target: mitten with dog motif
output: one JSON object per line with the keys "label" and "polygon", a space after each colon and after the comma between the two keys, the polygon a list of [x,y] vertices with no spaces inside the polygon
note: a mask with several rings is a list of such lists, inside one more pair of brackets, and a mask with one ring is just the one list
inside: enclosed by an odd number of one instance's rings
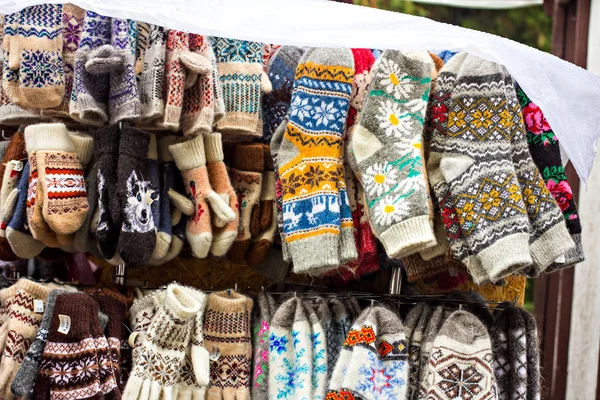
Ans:
{"label": "mitten with dog motif", "polygon": [[119,196],[122,209],[122,224],[118,247],[119,254],[127,266],[141,266],[146,264],[152,254],[156,241],[155,225],[152,210],[152,203],[158,200],[159,190],[149,181],[150,175],[148,159],[148,152],[150,141],[150,136],[147,132],[130,127],[124,127],[121,133],[118,165],[117,196]]}

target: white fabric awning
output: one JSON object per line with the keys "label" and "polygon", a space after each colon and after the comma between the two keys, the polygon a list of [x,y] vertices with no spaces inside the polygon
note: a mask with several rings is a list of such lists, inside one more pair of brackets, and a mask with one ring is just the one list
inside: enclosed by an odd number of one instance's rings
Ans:
{"label": "white fabric awning", "polygon": [[[341,3],[309,0],[71,0],[79,6],[108,16],[134,19],[188,32],[278,44],[305,46],[369,48],[406,50],[426,49],[433,51],[445,50],[464,50],[486,59],[504,64],[534,102],[541,107],[582,180],[586,181],[594,160],[596,143],[600,133],[600,77],[552,55],[498,36],[433,21],[425,18]],[[11,13],[30,5],[48,2],[62,3],[58,0],[0,0],[0,13]]]}
{"label": "white fabric awning", "polygon": [[418,3],[466,8],[481,9],[511,9],[524,7],[537,6],[543,5],[543,0],[412,0],[413,2]]}

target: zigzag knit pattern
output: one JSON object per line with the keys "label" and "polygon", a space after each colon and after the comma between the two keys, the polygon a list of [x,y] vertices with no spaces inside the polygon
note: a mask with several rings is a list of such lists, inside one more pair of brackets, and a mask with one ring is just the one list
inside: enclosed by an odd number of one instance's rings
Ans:
{"label": "zigzag knit pattern", "polygon": [[74,153],[64,152],[56,152],[48,153],[44,152],[45,177],[47,190],[46,197],[48,214],[62,214],[80,211],[88,209],[87,195],[84,178],[84,172],[78,159]]}

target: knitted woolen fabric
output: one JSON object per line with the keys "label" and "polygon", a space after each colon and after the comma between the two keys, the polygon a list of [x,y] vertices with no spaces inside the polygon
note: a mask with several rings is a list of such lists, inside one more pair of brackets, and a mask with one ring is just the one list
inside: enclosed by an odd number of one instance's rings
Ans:
{"label": "knitted woolen fabric", "polygon": [[327,304],[323,298],[319,298],[310,304],[306,304],[308,318],[311,326],[312,342],[312,381],[311,379],[313,393],[311,399],[325,399],[327,389],[329,361],[327,336],[327,332],[331,331],[331,315]]}
{"label": "knitted woolen fabric", "polygon": [[525,322],[526,331],[527,353],[527,399],[534,399],[536,400],[541,398],[541,383],[540,360],[540,353],[538,343],[538,337],[536,323],[534,317],[522,308],[520,311]]}
{"label": "knitted woolen fabric", "polygon": [[135,53],[136,59],[134,68],[138,85],[140,82],[142,73],[144,69],[144,59],[146,51],[150,48],[150,36],[153,25],[143,22],[137,21],[137,41],[135,49]]}
{"label": "knitted woolen fabric", "polygon": [[[133,304],[129,310],[129,323],[132,330],[132,334],[137,334],[136,342],[141,343],[142,339],[151,323],[159,305],[157,299],[157,293],[153,293],[142,297],[138,297],[133,300]],[[138,346],[132,346],[132,365],[136,365],[139,359],[138,355],[142,349]]]}
{"label": "knitted woolen fabric", "polygon": [[184,90],[185,71],[180,60],[180,54],[189,49],[189,35],[181,31],[169,30],[168,35],[166,48],[165,69],[165,75],[163,85],[163,97],[165,104],[163,117],[159,124],[161,128],[177,131],[179,127],[182,110]]}
{"label": "knitted woolen fabric", "polygon": [[302,300],[294,296],[280,305],[272,319],[269,332],[270,341],[269,360],[269,399],[293,399],[312,398],[312,374],[313,362],[311,329]]}
{"label": "knitted woolen fabric", "polygon": [[493,359],[490,338],[484,325],[473,315],[461,309],[451,314],[445,322],[435,340],[432,352],[429,361],[432,377],[427,393],[428,398],[453,399],[459,396],[467,396],[473,399],[496,399],[496,384],[494,378]]}
{"label": "knitted woolen fabric", "polygon": [[[386,400],[406,398],[406,394],[408,378],[408,349],[403,326],[398,316],[388,309],[381,307],[370,307],[365,310],[353,325],[344,343],[342,352],[351,352],[350,359],[347,363],[341,357],[336,365],[330,385],[327,399],[359,398],[373,400],[377,399]],[[336,384],[343,378],[341,386]]]}
{"label": "knitted woolen fabric", "polygon": [[[311,49],[305,53],[297,68],[292,97],[292,103],[286,118],[272,138],[272,150],[277,156],[276,162],[282,185],[284,232],[287,248],[293,262],[294,272],[299,273],[322,274],[346,262],[356,258],[352,219],[343,176],[343,135],[352,89],[351,85],[354,74],[352,54],[349,50],[333,49]],[[309,253],[303,250],[307,246],[314,250]]]}
{"label": "knitted woolen fabric", "polygon": [[160,198],[160,194],[161,187],[160,180],[158,159],[157,136],[156,134],[150,133],[150,138],[148,150],[148,166],[149,174],[148,179],[152,187],[156,188],[156,199],[151,203],[150,207],[154,222],[156,239],[155,244],[152,250],[151,260],[157,260],[163,258],[168,250],[168,245],[159,241],[159,236],[158,227],[161,226]]}
{"label": "knitted woolen fabric", "polygon": [[327,348],[327,360],[328,364],[327,369],[328,379],[330,379],[332,375],[343,344],[352,324],[351,316],[342,302],[337,299],[330,299],[328,303],[331,316],[331,323],[327,332],[326,330]]}
{"label": "knitted woolen fabric", "polygon": [[[421,370],[421,363],[420,359],[421,347],[428,321],[434,310],[424,302],[420,308],[418,305],[411,310],[408,315],[405,323],[407,339],[409,348],[409,376],[407,394],[407,399],[414,399],[419,390],[419,378]],[[410,326],[407,324],[412,321]]]}
{"label": "knitted woolen fabric", "polygon": [[463,264],[453,258],[451,254],[447,253],[440,256],[435,257],[429,260],[424,260],[420,254],[414,254],[401,259],[407,275],[407,281],[412,282],[433,277],[450,269],[464,269]]}
{"label": "knitted woolen fabric", "polygon": [[[184,288],[176,284],[170,284],[166,290],[164,300],[157,310],[148,328],[147,332],[141,339],[141,347],[137,353],[137,361],[130,376],[123,393],[123,400],[156,400],[163,397],[171,398],[185,360],[186,349],[190,343],[191,329],[191,321],[200,310],[200,305],[197,300],[187,294]],[[165,375],[164,371],[173,371]]]}
{"label": "knitted woolen fabric", "polygon": [[554,270],[563,267],[571,266],[585,260],[581,240],[581,226],[576,204],[573,198],[572,190],[567,179],[561,158],[558,140],[540,108],[533,102],[521,88],[517,85],[517,94],[527,132],[526,136],[532,158],[543,177],[547,187],[560,208],[572,239],[576,245],[574,249],[567,251],[564,255],[564,261],[553,263],[548,270]]}
{"label": "knitted woolen fabric", "polygon": [[495,281],[532,262],[529,253],[529,219],[512,159],[511,139],[513,135],[511,113],[505,106],[505,86],[502,66],[461,52],[452,58],[442,69],[435,83],[434,116],[440,121],[439,127],[434,127],[428,164],[429,179],[446,219],[455,219],[456,229],[452,223],[445,223],[453,255],[467,266],[475,282]]}
{"label": "knitted woolen fabric", "polygon": [[18,397],[31,396],[38,375],[40,362],[45,348],[57,296],[68,292],[61,290],[52,290],[48,296],[47,301],[44,306],[44,311],[40,325],[37,333],[35,339],[28,350],[21,366],[16,374],[11,386],[11,390],[14,395]]}
{"label": "knitted woolen fabric", "polygon": [[207,300],[207,306],[204,323],[204,332],[205,348],[210,349],[214,346],[220,349],[220,356],[218,360],[212,362],[210,368],[210,382],[207,394],[207,400],[216,400],[233,398],[240,399],[250,399],[250,391],[252,347],[251,342],[251,317],[253,305],[253,300],[233,291],[224,291],[210,294]]}
{"label": "knitted woolen fabric", "polygon": [[166,49],[168,30],[158,25],[152,25],[150,28],[149,47],[144,54],[143,70],[141,74],[139,90],[141,106],[141,124],[145,126],[164,115],[164,101],[163,92],[165,65]]}
{"label": "knitted woolen fabric", "polygon": [[102,46],[110,45],[111,36],[111,21],[109,17],[102,16],[91,11],[86,11],[81,38],[75,57],[74,72],[74,88],[72,92],[69,108],[69,113],[72,118],[89,125],[98,126],[104,125],[108,120],[109,73],[92,74],[87,71],[85,65],[91,53]]}
{"label": "knitted woolen fabric", "polygon": [[0,365],[0,392],[6,400],[15,398],[10,389],[11,384],[18,370],[23,362],[25,354],[26,354],[37,333],[43,315],[34,312],[34,300],[41,300],[45,302],[49,294],[50,290],[43,286],[32,281],[24,280],[20,288],[16,291],[15,296],[8,309],[8,320],[6,323],[6,341]]}
{"label": "knitted woolen fabric", "polygon": [[371,225],[390,257],[405,256],[432,246],[436,243],[429,215],[426,184],[421,152],[421,141],[433,67],[431,59],[426,52],[403,53],[398,51],[386,51],[373,68],[373,78],[369,87],[369,93],[350,141],[351,164],[365,191]]}
{"label": "knitted woolen fabric", "polygon": [[6,20],[3,42],[4,74],[3,79],[3,89],[13,103],[23,108],[51,108],[60,105],[64,95],[64,75],[62,59],[62,5],[56,4],[44,4],[26,7]]}
{"label": "knitted woolen fabric", "polygon": [[427,322],[421,341],[421,346],[419,354],[419,366],[418,387],[412,396],[416,396],[419,399],[425,398],[428,392],[430,383],[434,372],[430,366],[430,356],[433,350],[434,342],[447,316],[442,306],[438,306],[432,311],[431,316]]}
{"label": "knitted woolen fabric", "polygon": [[117,179],[117,194],[123,218],[119,238],[118,251],[120,256],[128,266],[143,266],[151,257],[156,241],[155,224],[152,212],[152,203],[157,201],[159,187],[153,186],[153,182],[149,181],[150,177],[148,159],[148,152],[150,136],[147,132],[131,127],[124,127],[121,132],[119,147],[119,153]]}
{"label": "knitted woolen fabric", "polygon": [[157,225],[157,239],[152,259],[156,258],[161,259],[165,257],[172,242],[172,230],[171,211],[169,195],[169,190],[173,188],[175,177],[177,170],[173,158],[168,149],[170,145],[176,143],[178,137],[172,136],[164,136],[160,135],[157,139],[159,181],[160,189],[158,203],[159,218],[155,222]]}
{"label": "knitted woolen fabric", "polygon": [[258,293],[257,304],[253,318],[253,366],[252,379],[251,398],[257,400],[269,400],[269,350],[270,344],[269,331],[272,318],[276,312],[277,306],[274,298],[267,292],[262,291]]}

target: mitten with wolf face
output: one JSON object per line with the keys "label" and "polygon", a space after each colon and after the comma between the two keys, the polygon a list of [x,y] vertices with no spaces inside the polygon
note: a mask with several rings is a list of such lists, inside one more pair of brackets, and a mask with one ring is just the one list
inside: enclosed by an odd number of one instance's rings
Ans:
{"label": "mitten with wolf face", "polygon": [[158,200],[159,190],[151,184],[148,160],[148,152],[150,140],[150,135],[146,132],[130,127],[124,127],[121,133],[119,153],[117,191],[122,207],[122,224],[118,247],[119,254],[125,263],[130,266],[141,266],[146,264],[152,254],[156,241],[155,225],[152,210],[152,203]]}

